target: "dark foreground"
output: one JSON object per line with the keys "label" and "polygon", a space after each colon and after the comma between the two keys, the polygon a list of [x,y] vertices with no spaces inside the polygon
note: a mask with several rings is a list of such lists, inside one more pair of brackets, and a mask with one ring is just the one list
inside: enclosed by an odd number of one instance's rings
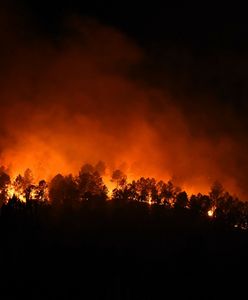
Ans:
{"label": "dark foreground", "polygon": [[244,230],[228,228],[216,220],[195,215],[185,209],[179,210],[173,209],[167,210],[158,206],[150,206],[137,203],[118,205],[108,203],[99,208],[84,205],[76,209],[68,207],[53,208],[47,205],[2,209],[0,223],[1,245],[0,249],[1,261],[0,265],[1,279],[1,299],[117,299],[225,299],[230,296],[234,299],[246,299],[248,294],[246,286],[248,268],[248,233]]}

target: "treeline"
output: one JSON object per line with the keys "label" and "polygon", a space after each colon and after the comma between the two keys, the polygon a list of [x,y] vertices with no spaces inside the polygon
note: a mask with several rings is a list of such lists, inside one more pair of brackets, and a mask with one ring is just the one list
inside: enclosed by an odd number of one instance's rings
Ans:
{"label": "treeline", "polygon": [[[102,180],[104,168],[99,164],[97,168],[87,164],[83,166],[77,176],[57,174],[50,182],[41,181],[36,185],[30,170],[12,180],[3,168],[0,173],[0,193],[2,202],[0,212],[0,241],[1,293],[9,298],[25,296],[29,295],[31,299],[63,298],[68,299],[145,299],[149,300],[170,298],[177,299],[213,299],[213,288],[219,288],[220,296],[215,298],[224,299],[223,293],[229,295],[228,286],[233,287],[233,279],[247,269],[248,229],[248,205],[232,196],[218,183],[214,183],[208,195],[199,194],[190,196],[171,182],[157,181],[153,178],[141,178],[129,183],[125,174],[119,170],[114,171],[111,179],[115,189],[110,193]],[[226,288],[224,292],[219,279],[224,279]],[[201,295],[195,287],[201,287]]]}
{"label": "treeline", "polygon": [[111,200],[111,204],[119,206],[124,206],[133,203],[139,203],[148,207],[153,206],[159,207],[166,210],[186,211],[204,218],[210,218],[228,226],[241,229],[248,229],[248,203],[241,201],[224,190],[221,184],[217,182],[213,183],[209,195],[198,194],[189,196],[180,187],[176,186],[170,181],[166,183],[162,181],[157,181],[153,178],[146,178],[142,177],[129,183],[125,174],[120,170],[115,170],[112,174],[111,180],[116,186],[110,194],[102,179],[105,169],[104,164],[100,162],[95,166],[88,164],[84,165],[77,176],[69,175],[65,176],[58,174],[48,183],[42,179],[38,184],[34,184],[33,176],[31,170],[27,169],[23,176],[19,175],[12,181],[3,167],[0,171],[0,199],[2,210],[15,209],[26,207],[43,205],[50,206],[58,209],[62,207],[75,210],[86,204],[90,207],[96,209],[104,205],[110,205],[108,200]]}

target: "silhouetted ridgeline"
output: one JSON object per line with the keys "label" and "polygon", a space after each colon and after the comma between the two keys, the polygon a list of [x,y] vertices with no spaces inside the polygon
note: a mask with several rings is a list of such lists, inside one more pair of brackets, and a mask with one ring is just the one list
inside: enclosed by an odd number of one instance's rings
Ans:
{"label": "silhouetted ridgeline", "polygon": [[[34,183],[32,172],[29,168],[25,171],[23,176],[19,175],[12,180],[3,167],[0,170],[0,198],[2,214],[11,209],[18,210],[27,210],[29,207],[36,206],[39,210],[41,205],[55,208],[59,211],[62,206],[72,210],[79,209],[87,205],[94,209],[98,209],[103,206],[124,206],[132,203],[158,207],[162,210],[184,211],[184,213],[195,215],[202,218],[211,218],[214,223],[218,222],[227,227],[232,227],[244,230],[248,228],[248,202],[242,201],[226,192],[220,183],[216,182],[212,185],[210,193],[207,195],[200,194],[188,196],[186,192],[181,190],[181,188],[176,186],[170,181],[166,183],[162,181],[157,181],[153,178],[141,178],[130,183],[127,182],[127,177],[121,170],[115,170],[112,175],[111,181],[115,188],[110,192],[104,183],[101,175],[105,173],[105,168],[104,164],[100,162],[94,167],[88,163],[84,165],[77,176],[69,175],[65,176],[58,174],[47,184],[45,180],[41,180],[38,184]],[[107,202],[111,199],[112,203]]]}
{"label": "silhouetted ridgeline", "polygon": [[[3,296],[36,299],[60,298],[75,299],[183,299],[223,299],[233,290],[236,294],[242,290],[242,271],[247,269],[248,232],[247,228],[248,208],[247,203],[239,201],[224,191],[220,184],[214,184],[209,195],[194,195],[188,198],[187,194],[171,183],[142,178],[127,184],[125,175],[120,171],[115,171],[111,179],[117,183],[109,201],[110,196],[99,173],[88,166],[84,166],[77,177],[56,175],[48,185],[43,180],[37,185],[33,185],[30,170],[11,183],[9,176],[2,171],[0,177],[0,184],[2,203],[0,221],[1,247],[1,292]],[[236,290],[237,280],[241,286]],[[13,187],[16,192],[11,195]],[[217,286],[217,295],[214,290]]]}

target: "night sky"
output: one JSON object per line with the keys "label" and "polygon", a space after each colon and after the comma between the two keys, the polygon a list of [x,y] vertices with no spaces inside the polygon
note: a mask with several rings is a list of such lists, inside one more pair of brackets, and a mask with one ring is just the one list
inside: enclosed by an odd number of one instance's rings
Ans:
{"label": "night sky", "polygon": [[247,43],[245,36],[247,33],[247,21],[245,17],[245,7],[237,4],[212,4],[209,2],[194,4],[187,1],[182,1],[181,3],[168,1],[155,1],[151,4],[140,4],[127,1],[114,2],[92,1],[88,2],[84,1],[32,1],[25,0],[20,3],[19,7],[14,4],[15,7],[29,16],[31,22],[42,31],[52,33],[59,32],[63,29],[64,18],[74,14],[84,17],[90,17],[95,18],[104,23],[119,29],[132,37],[143,46],[152,47],[157,43],[161,46],[168,46],[172,44],[183,47],[189,48],[197,54],[205,54],[209,51],[219,52],[224,50],[244,52],[247,48]]}
{"label": "night sky", "polygon": [[212,4],[206,1],[197,4],[186,1],[179,2],[175,1],[154,1],[148,4],[144,3],[140,4],[129,1],[108,2],[98,1],[47,1],[25,1],[19,3],[15,1],[13,5],[19,14],[25,15],[25,20],[31,26],[30,30],[35,32],[35,35],[43,35],[55,40],[62,38],[67,30],[64,21],[73,15],[83,19],[87,18],[96,20],[105,25],[111,26],[131,38],[145,52],[146,60],[142,62],[146,71],[152,73],[149,82],[155,85],[165,85],[165,76],[167,85],[175,92],[179,92],[182,84],[184,89],[181,93],[185,94],[185,89],[190,89],[190,92],[210,92],[217,96],[217,101],[230,102],[239,113],[243,113],[246,106],[246,65],[248,46],[247,36],[248,32],[248,26],[245,14],[245,6],[234,4]]}

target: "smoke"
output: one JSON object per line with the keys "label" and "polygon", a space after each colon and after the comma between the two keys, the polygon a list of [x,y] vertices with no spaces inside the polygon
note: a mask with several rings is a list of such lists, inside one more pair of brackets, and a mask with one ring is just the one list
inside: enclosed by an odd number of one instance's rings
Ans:
{"label": "smoke", "polygon": [[[137,46],[135,42],[117,30],[88,19],[71,18],[65,24],[63,34],[56,41],[32,34],[32,30],[24,26],[22,20],[21,35],[17,26],[10,27],[7,32],[2,24],[0,34],[5,48],[1,49],[0,118],[0,156],[1,164],[9,168],[12,175],[23,173],[26,168],[32,169],[37,179],[49,179],[58,173],[77,173],[83,163],[95,164],[100,160],[105,162],[110,172],[115,169],[122,169],[131,179],[146,176],[167,180],[171,178],[190,192],[206,192],[214,180],[219,180],[228,190],[243,197],[247,196],[247,160],[245,156],[247,145],[243,130],[243,124],[229,106],[218,100],[218,94],[211,88],[201,89],[194,92],[193,79],[187,79],[182,84],[183,72],[177,69],[178,79],[172,74],[173,69],[166,60],[162,61],[164,69],[162,74],[150,65],[149,58],[144,50]],[[226,128],[231,121],[231,130]],[[178,52],[174,56],[182,59]],[[152,84],[157,81],[158,85]]]}

